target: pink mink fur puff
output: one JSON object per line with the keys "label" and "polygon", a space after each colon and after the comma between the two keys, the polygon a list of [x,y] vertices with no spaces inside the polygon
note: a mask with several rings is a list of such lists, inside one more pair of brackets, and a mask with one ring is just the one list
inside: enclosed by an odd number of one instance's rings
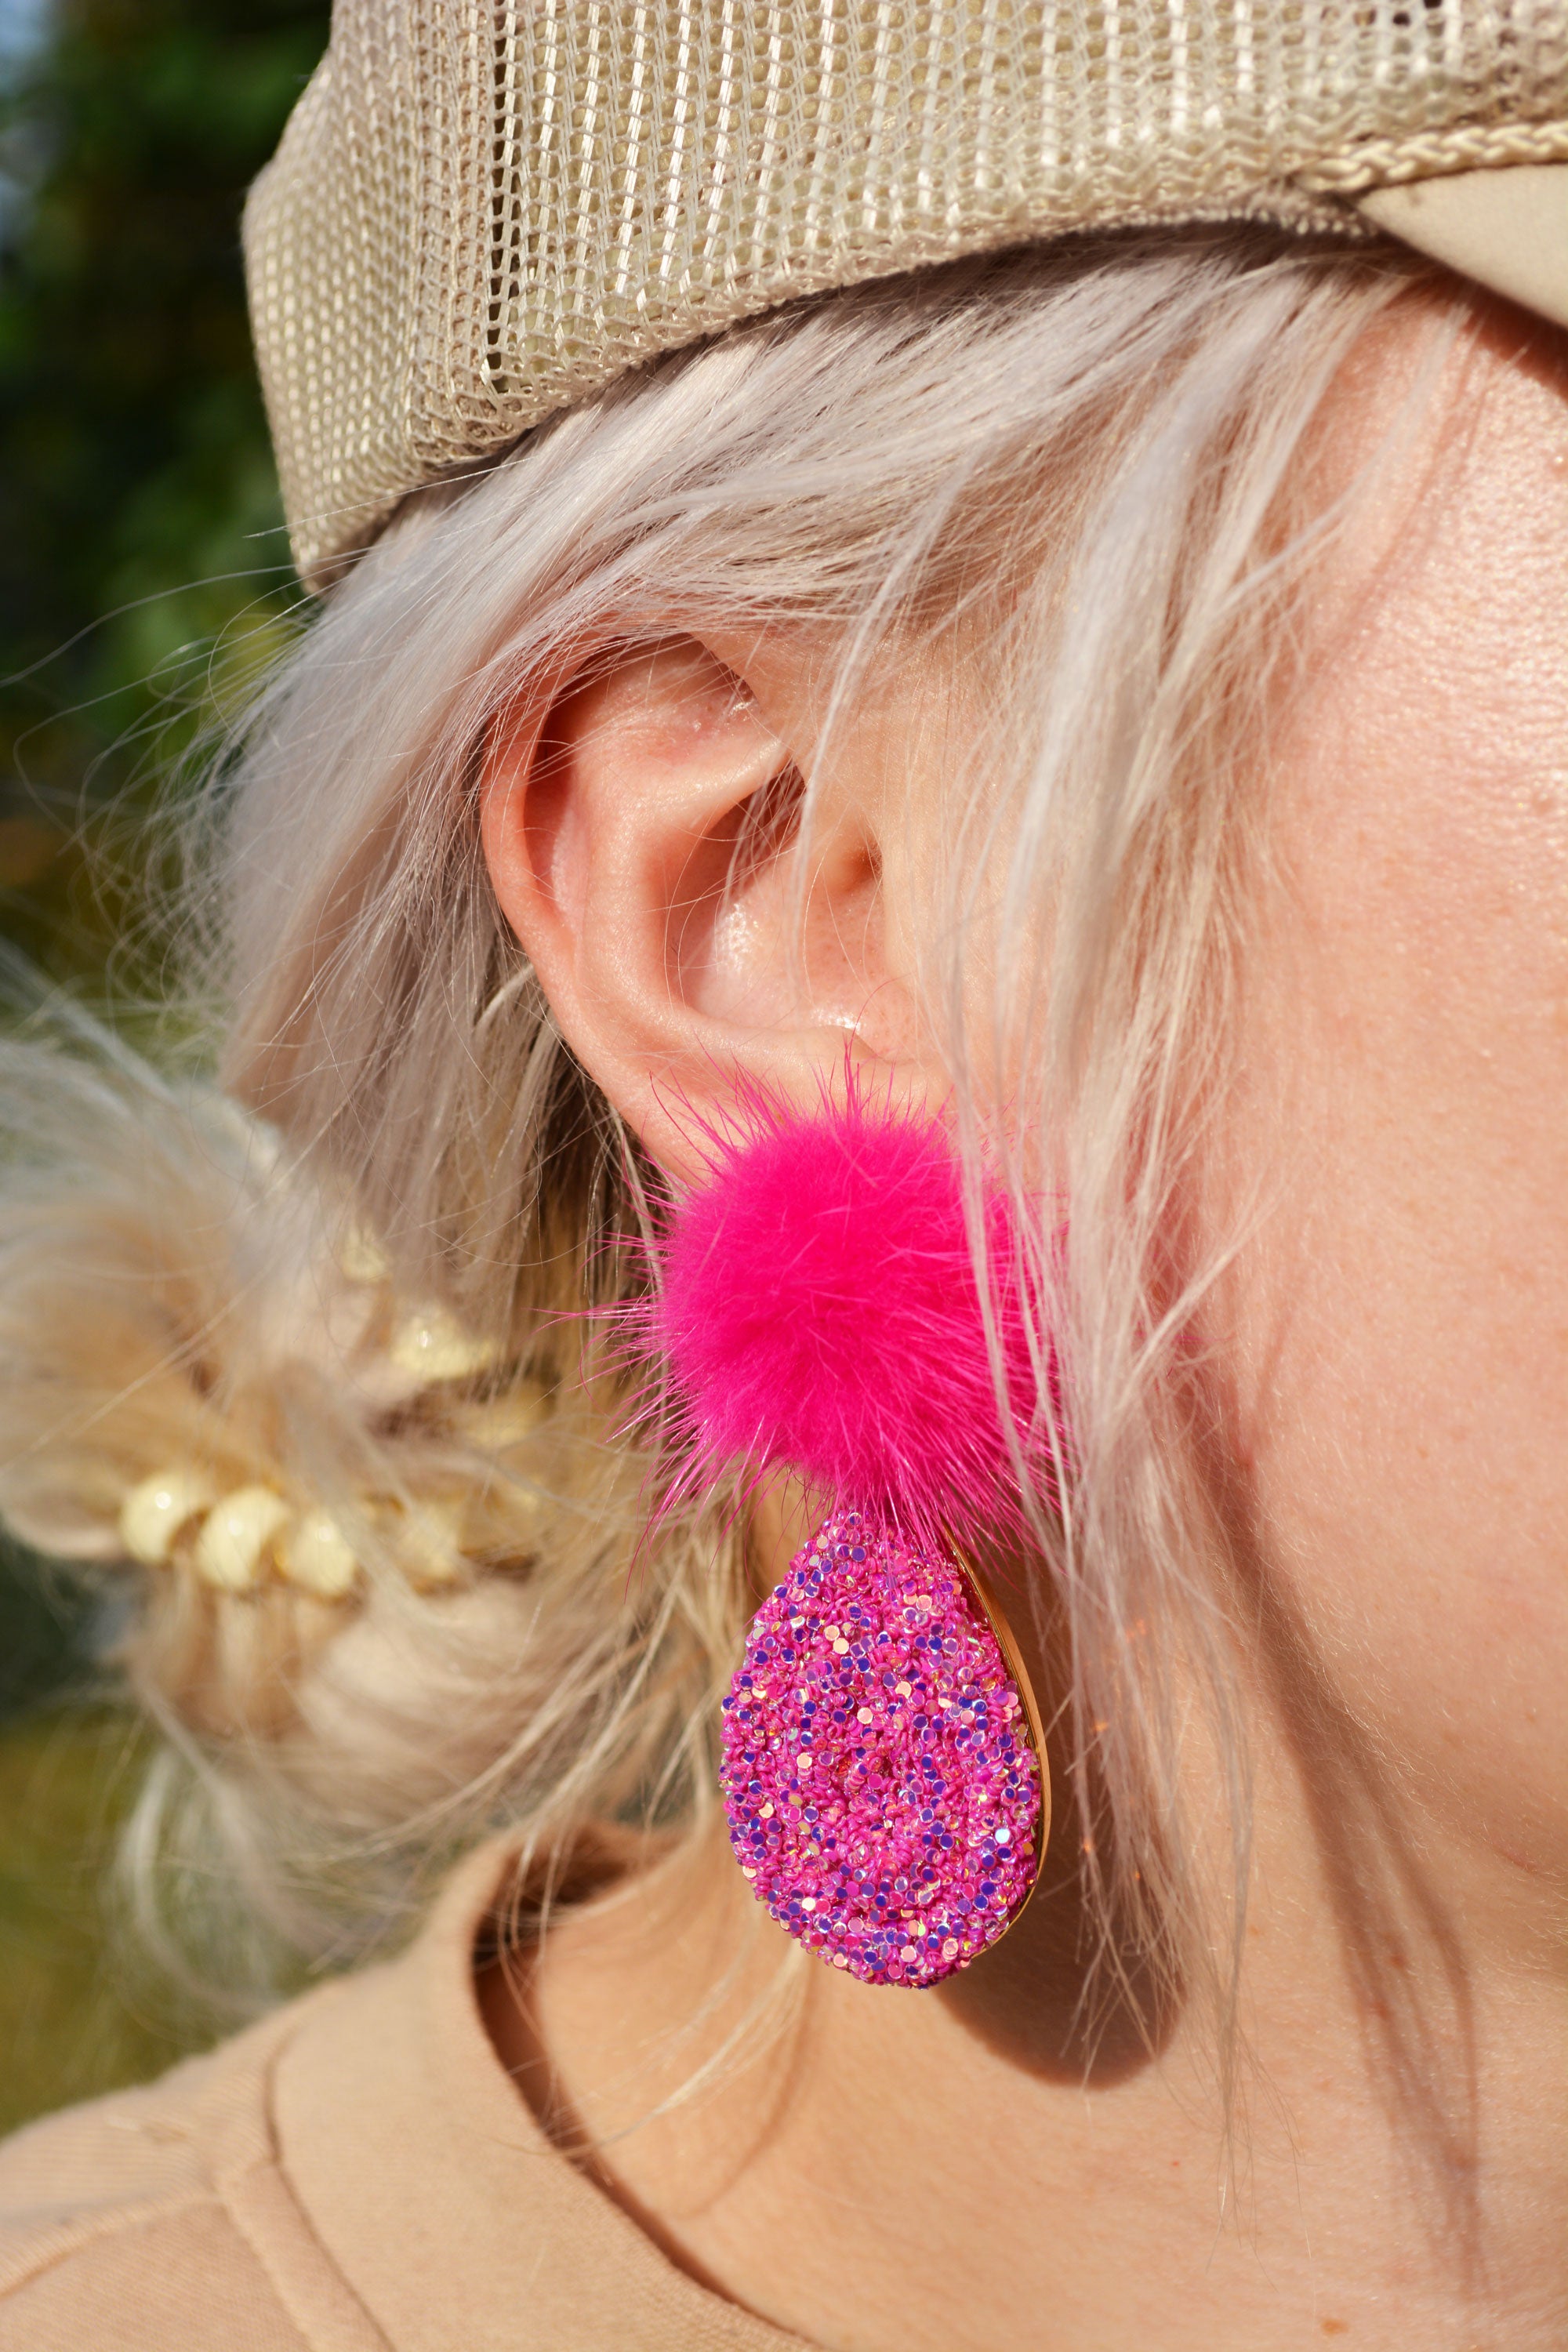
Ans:
{"label": "pink mink fur puff", "polygon": [[992,1298],[989,1339],[973,1263],[961,1166],[942,1123],[871,1101],[851,1082],[842,1100],[825,1097],[806,1114],[754,1092],[725,1127],[707,1129],[708,1174],[672,1210],[661,1249],[662,1291],[648,1306],[649,1336],[668,1364],[692,1452],[706,1469],[742,1458],[758,1466],[785,1463],[834,1493],[839,1504],[893,1520],[917,1539],[1005,1521],[1018,1483],[996,1396],[998,1361],[1019,1444],[1027,1451],[1037,1387],[1019,1300],[1011,1212],[1002,1192],[987,1194],[982,1207]]}

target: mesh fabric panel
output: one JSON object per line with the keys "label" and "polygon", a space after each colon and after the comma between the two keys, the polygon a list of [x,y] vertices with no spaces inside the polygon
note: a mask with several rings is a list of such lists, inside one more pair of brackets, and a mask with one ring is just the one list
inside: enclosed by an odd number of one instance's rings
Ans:
{"label": "mesh fabric panel", "polygon": [[330,48],[249,202],[246,231],[255,332],[297,560],[317,584],[368,539],[405,493],[486,455],[641,361],[800,295],[1046,235],[1173,219],[1258,218],[1357,233],[1346,196],[1379,184],[1486,164],[1568,157],[1568,0],[785,0],[655,5],[598,0],[337,0]]}

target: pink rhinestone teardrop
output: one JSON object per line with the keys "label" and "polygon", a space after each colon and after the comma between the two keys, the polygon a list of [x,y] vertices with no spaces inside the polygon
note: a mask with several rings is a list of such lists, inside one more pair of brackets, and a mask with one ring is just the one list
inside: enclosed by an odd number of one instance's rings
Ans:
{"label": "pink rhinestone teardrop", "polygon": [[961,1969],[1003,1933],[1025,1901],[1034,1876],[1041,1786],[1024,1704],[988,1622],[960,1569],[852,1511],[829,1520],[802,1550],[751,1624],[743,1661],[723,1704],[721,1783],[732,1845],[743,1872],[773,1916],[826,1961],[868,1982],[928,1986]]}

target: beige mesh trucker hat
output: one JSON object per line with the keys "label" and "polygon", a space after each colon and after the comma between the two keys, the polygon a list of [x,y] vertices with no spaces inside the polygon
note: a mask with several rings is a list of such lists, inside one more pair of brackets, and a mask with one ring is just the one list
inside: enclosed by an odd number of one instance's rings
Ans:
{"label": "beige mesh trucker hat", "polygon": [[529,427],[642,362],[801,295],[1071,231],[1170,222],[1256,220],[1364,236],[1370,221],[1550,316],[1568,323],[1568,0],[336,0],[330,45],[247,209],[246,239],[254,331],[296,557],[306,580],[323,586],[411,490],[499,451]]}

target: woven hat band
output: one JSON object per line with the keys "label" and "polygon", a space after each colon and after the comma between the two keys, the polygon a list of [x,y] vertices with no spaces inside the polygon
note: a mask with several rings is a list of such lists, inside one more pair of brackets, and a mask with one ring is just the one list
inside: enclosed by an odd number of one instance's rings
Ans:
{"label": "woven hat band", "polygon": [[1177,221],[1257,220],[1365,235],[1358,198],[1454,173],[1568,163],[1568,0],[776,0],[657,5],[611,0],[337,0],[331,44],[247,210],[247,249],[256,341],[298,564],[320,586],[411,490],[497,450],[640,362],[802,295],[1067,232]]}

